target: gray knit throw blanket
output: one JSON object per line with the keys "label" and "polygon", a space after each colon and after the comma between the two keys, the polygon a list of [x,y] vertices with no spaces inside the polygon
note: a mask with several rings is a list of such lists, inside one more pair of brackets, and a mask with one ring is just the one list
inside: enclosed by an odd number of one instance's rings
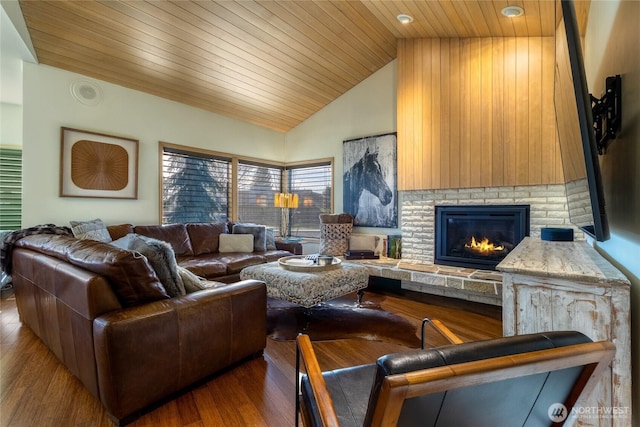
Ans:
{"label": "gray knit throw blanket", "polygon": [[29,235],[40,234],[45,234],[66,235],[73,236],[71,229],[65,226],[57,226],[53,224],[44,224],[32,227],[14,231],[7,234],[2,241],[0,248],[0,268],[9,276],[11,272],[11,267],[12,253],[15,243],[22,238]]}

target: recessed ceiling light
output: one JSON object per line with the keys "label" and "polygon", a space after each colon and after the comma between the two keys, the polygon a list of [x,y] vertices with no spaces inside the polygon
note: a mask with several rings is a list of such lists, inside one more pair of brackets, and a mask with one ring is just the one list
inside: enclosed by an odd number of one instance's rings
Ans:
{"label": "recessed ceiling light", "polygon": [[413,22],[413,17],[409,15],[405,14],[400,14],[396,16],[398,20],[401,24],[409,24],[409,23]]}
{"label": "recessed ceiling light", "polygon": [[511,18],[520,16],[524,14],[524,10],[522,7],[516,6],[505,6],[501,11],[502,14],[506,17],[507,17]]}

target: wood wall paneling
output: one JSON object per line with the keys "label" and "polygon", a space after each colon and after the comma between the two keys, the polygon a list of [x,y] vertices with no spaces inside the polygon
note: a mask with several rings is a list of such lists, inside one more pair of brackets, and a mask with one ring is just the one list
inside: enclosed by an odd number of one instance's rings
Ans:
{"label": "wood wall paneling", "polygon": [[553,98],[555,57],[553,37],[486,37],[482,38],[404,39],[398,42],[398,138],[399,189],[405,190],[546,184],[563,183],[562,170],[558,148]]}

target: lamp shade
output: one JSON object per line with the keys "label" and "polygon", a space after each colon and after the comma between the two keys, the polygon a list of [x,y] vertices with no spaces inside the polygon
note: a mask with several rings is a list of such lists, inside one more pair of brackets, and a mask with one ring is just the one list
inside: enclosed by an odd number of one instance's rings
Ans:
{"label": "lamp shade", "polygon": [[292,193],[276,193],[274,196],[274,206],[281,208],[297,208],[299,203],[299,195]]}

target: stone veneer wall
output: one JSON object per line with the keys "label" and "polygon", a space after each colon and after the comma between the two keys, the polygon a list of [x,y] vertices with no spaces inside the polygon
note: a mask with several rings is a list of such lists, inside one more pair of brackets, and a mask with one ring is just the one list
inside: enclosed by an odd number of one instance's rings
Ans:
{"label": "stone veneer wall", "polygon": [[401,195],[402,260],[427,264],[433,264],[434,258],[435,222],[435,205],[479,205],[494,204],[499,205],[520,204],[530,204],[530,236],[539,238],[541,227],[570,227],[575,229],[575,240],[585,239],[583,233],[570,224],[564,183],[556,185],[543,185],[475,188],[403,191]]}

